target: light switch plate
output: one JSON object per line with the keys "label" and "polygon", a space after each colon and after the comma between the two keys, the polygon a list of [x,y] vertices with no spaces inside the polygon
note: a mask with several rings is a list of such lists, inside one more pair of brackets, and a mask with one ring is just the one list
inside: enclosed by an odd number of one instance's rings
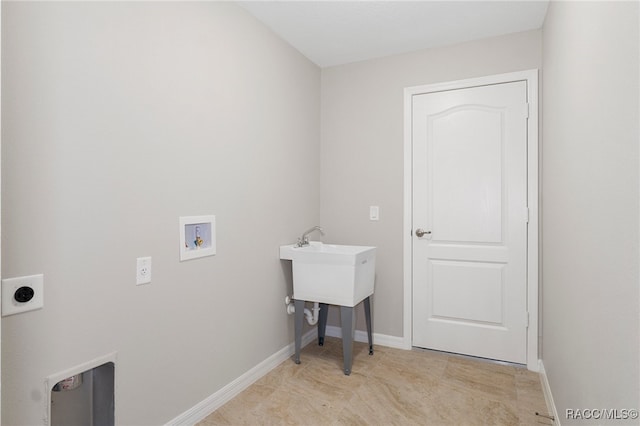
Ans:
{"label": "light switch plate", "polygon": [[[43,286],[43,274],[11,278],[2,280],[1,284],[2,288],[2,317],[25,312],[35,310],[42,308],[44,303]],[[28,301],[19,301],[15,299],[18,294],[25,296],[30,297]]]}
{"label": "light switch plate", "polygon": [[378,221],[379,219],[379,206],[370,206],[370,220],[373,221]]}

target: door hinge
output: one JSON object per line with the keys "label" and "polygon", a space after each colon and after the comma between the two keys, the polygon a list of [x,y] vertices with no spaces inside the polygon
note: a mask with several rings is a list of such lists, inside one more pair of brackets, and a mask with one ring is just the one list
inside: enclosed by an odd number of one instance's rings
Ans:
{"label": "door hinge", "polygon": [[525,327],[528,328],[530,323],[530,317],[529,312],[526,312],[525,321]]}
{"label": "door hinge", "polygon": [[525,118],[528,119],[530,114],[530,105],[531,104],[527,103],[525,105]]}
{"label": "door hinge", "polygon": [[529,223],[530,218],[530,214],[529,209],[528,207],[525,207],[525,213],[524,218],[525,216],[525,222],[528,223]]}

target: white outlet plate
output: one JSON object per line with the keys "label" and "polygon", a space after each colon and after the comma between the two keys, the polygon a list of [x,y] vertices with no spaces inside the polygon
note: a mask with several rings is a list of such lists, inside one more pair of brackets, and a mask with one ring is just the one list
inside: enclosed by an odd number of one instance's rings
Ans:
{"label": "white outlet plate", "polygon": [[[11,278],[2,280],[1,284],[2,288],[2,316],[6,316],[25,312],[35,310],[42,308],[44,303],[43,286],[43,274]],[[17,290],[22,287],[30,287],[34,292],[33,296],[28,302],[18,302],[14,296]]]}
{"label": "white outlet plate", "polygon": [[136,285],[146,284],[151,283],[151,275],[152,257],[141,257],[137,258],[136,281]]}

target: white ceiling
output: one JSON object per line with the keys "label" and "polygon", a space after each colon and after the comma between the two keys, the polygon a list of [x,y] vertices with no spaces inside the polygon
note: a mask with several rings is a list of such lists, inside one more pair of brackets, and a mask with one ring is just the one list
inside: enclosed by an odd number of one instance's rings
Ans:
{"label": "white ceiling", "polygon": [[325,67],[484,38],[540,28],[543,23],[549,0],[523,1],[516,0],[504,1],[424,1],[240,1],[239,4],[319,66]]}

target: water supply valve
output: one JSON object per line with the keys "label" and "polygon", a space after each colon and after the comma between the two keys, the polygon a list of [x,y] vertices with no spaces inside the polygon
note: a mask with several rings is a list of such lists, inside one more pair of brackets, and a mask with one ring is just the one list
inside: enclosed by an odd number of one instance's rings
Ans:
{"label": "water supply valve", "polygon": [[292,299],[288,294],[285,298],[285,302],[287,313],[287,314],[291,315],[295,313],[295,308],[293,302],[292,304]]}

